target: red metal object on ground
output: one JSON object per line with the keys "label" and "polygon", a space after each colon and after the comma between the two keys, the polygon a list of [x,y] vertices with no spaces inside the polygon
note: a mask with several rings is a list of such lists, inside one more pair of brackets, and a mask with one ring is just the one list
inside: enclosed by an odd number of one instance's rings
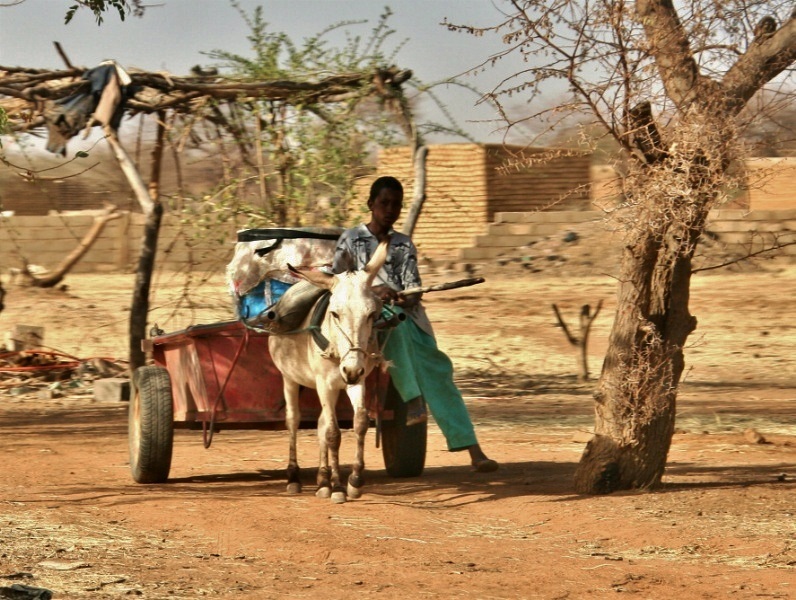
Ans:
{"label": "red metal object on ground", "polygon": [[[155,364],[137,368],[133,374],[133,387],[129,410],[128,434],[131,474],[137,483],[162,483],[167,481],[171,466],[174,429],[202,429],[205,448],[210,446],[214,432],[223,429],[285,430],[285,404],[281,375],[272,362],[268,348],[268,334],[248,328],[238,320],[190,327],[184,330],[157,336],[144,342],[144,349],[152,354]],[[392,477],[411,477],[420,475],[424,468],[427,437],[426,423],[408,426],[406,405],[390,383],[388,375],[376,369],[366,380],[365,402],[376,427],[376,446],[381,445],[386,470]],[[302,389],[300,397],[301,427],[315,428],[321,412],[320,402],[314,389]],[[353,410],[349,401],[341,396],[336,407],[340,428],[351,428],[353,419]]]}
{"label": "red metal object on ground", "polygon": [[[171,379],[174,411],[174,427],[195,428],[212,422],[216,428],[285,429],[285,407],[281,375],[272,362],[268,348],[268,333],[246,328],[239,320],[191,327],[184,330],[156,337],[149,341],[155,364],[166,368]],[[305,388],[301,390],[300,405],[302,426],[315,427],[321,408],[315,390]],[[388,376],[375,370],[368,379],[366,386],[366,401],[373,418],[379,410],[379,391],[387,388]],[[346,398],[341,397],[337,409],[338,420],[344,425],[353,419],[353,410]]]}

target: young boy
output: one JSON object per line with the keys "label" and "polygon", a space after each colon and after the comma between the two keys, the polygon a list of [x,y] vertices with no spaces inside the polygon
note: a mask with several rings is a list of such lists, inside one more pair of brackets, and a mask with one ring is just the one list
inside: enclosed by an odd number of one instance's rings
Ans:
{"label": "young boy", "polygon": [[[424,401],[428,405],[447,442],[449,451],[468,450],[473,468],[479,472],[491,472],[498,469],[498,463],[486,456],[478,443],[470,417],[460,392],[453,382],[453,370],[451,361],[437,346],[430,322],[420,301],[421,294],[414,294],[404,297],[397,293],[402,290],[420,286],[416,248],[409,237],[392,229],[403,208],[403,187],[395,177],[380,177],[372,184],[368,201],[371,216],[369,222],[347,230],[341,236],[337,245],[333,267],[334,272],[340,272],[352,267],[363,268],[380,242],[390,236],[389,256],[386,263],[378,275],[373,290],[386,304],[392,304],[405,312],[409,317],[391,331],[383,351],[386,359],[393,363],[389,370],[393,384],[408,406],[407,425],[423,422],[426,418]],[[353,257],[354,265],[349,264]]]}

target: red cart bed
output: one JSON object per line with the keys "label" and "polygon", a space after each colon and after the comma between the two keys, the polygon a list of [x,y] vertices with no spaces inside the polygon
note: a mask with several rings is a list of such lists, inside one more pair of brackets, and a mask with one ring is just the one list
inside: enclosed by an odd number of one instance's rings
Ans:
{"label": "red cart bed", "polygon": [[[133,478],[138,483],[159,483],[167,481],[170,470],[174,429],[202,429],[205,446],[209,448],[213,432],[222,429],[285,429],[285,404],[281,375],[272,362],[268,348],[268,333],[248,328],[238,320],[190,327],[184,330],[157,336],[144,342],[144,349],[152,353],[154,365],[139,368],[134,372],[129,424],[130,461]],[[406,409],[384,373],[373,371],[366,382],[366,404],[377,430],[387,471],[392,477],[420,476],[424,467],[426,447],[426,423],[406,427]],[[316,428],[321,409],[315,390],[302,389],[300,397],[301,427]],[[340,427],[351,427],[354,412],[349,401],[341,397],[336,408]]]}

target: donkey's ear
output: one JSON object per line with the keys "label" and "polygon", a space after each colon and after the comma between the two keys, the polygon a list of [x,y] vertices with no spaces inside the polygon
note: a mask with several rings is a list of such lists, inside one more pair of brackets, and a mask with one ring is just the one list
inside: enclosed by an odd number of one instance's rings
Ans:
{"label": "donkey's ear", "polygon": [[368,279],[369,283],[372,283],[379,271],[385,263],[387,258],[390,241],[390,237],[381,242],[363,270],[368,274]]}
{"label": "donkey's ear", "polygon": [[333,275],[313,269],[305,267],[295,267],[289,264],[287,264],[288,269],[292,274],[313,284],[320,288],[324,289],[331,290],[335,281],[335,277]]}
{"label": "donkey's ear", "polygon": [[340,272],[353,272],[357,270],[357,264],[354,255],[346,249],[340,249],[337,256],[335,258],[336,265]]}

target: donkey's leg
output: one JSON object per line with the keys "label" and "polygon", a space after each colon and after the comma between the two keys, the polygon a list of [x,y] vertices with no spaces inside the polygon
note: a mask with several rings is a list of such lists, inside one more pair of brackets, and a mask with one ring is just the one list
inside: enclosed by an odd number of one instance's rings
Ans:
{"label": "donkey's leg", "polygon": [[325,466],[326,483],[328,492],[323,497],[329,497],[329,491],[333,502],[342,503],[346,501],[345,492],[340,480],[339,457],[339,451],[341,440],[341,434],[336,416],[336,405],[340,390],[319,386],[318,392],[322,407],[323,429],[319,428],[318,435],[321,448],[321,466],[318,477],[320,494],[321,488],[321,471]]}
{"label": "donkey's leg", "polygon": [[286,378],[284,378],[283,390],[286,403],[286,426],[289,432],[289,458],[287,470],[287,492],[293,494],[297,494],[301,492],[300,470],[297,459],[297,433],[300,422],[299,397],[299,385],[295,382],[290,381]]}
{"label": "donkey's leg", "polygon": [[316,496],[320,498],[329,498],[331,495],[331,486],[329,476],[329,469],[328,446],[326,436],[326,431],[328,427],[328,412],[326,406],[322,404],[317,426],[317,430],[319,449],[319,463],[317,475],[317,485]]}
{"label": "donkey's leg", "polygon": [[364,405],[364,384],[358,384],[347,389],[348,395],[354,409],[354,429],[357,440],[356,455],[352,472],[348,479],[347,486],[347,493],[350,498],[359,498],[361,495],[361,489],[364,484],[364,445],[369,423],[369,419],[366,408]]}

